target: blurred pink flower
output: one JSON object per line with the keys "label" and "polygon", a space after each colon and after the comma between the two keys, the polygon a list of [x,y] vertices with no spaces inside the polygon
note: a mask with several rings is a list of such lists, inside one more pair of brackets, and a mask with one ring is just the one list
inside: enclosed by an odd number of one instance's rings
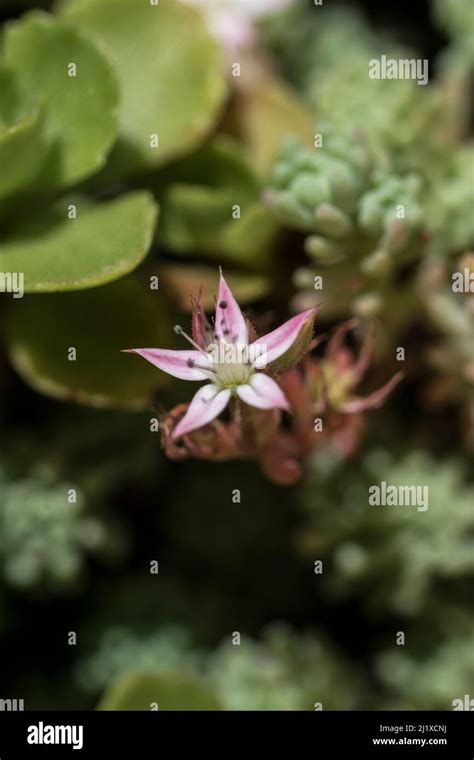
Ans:
{"label": "blurred pink flower", "polygon": [[294,3],[296,0],[181,0],[188,4],[201,7],[207,16],[209,29],[216,38],[229,50],[249,47],[255,42],[255,32],[254,21],[259,18],[276,12]]}

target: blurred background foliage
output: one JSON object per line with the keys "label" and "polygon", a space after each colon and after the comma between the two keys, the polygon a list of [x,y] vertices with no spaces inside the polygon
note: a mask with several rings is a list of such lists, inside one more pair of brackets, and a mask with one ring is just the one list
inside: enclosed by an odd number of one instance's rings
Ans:
{"label": "blurred background foliage", "polygon": [[[24,272],[25,298],[0,294],[0,437],[0,697],[25,698],[26,708],[182,709],[451,709],[453,699],[474,694],[474,489],[471,481],[474,440],[474,312],[472,291],[453,292],[452,273],[474,274],[474,162],[470,96],[474,50],[474,14],[470,0],[434,0],[415,4],[297,0],[251,22],[251,41],[234,50],[214,36],[207,3],[163,0],[155,8],[146,0],[0,0],[0,272]],[[212,308],[220,264],[237,297],[261,329],[318,302],[317,336],[356,315],[360,332],[377,325],[367,388],[397,369],[396,347],[405,347],[405,380],[379,411],[366,412],[352,432],[356,444],[341,452],[336,433],[306,459],[302,484],[286,488],[270,483],[252,462],[173,462],[165,459],[154,422],[176,403],[189,400],[188,387],[118,351],[129,346],[177,347],[171,325],[189,320],[190,298],[202,285],[205,308]],[[429,486],[429,510],[369,508],[368,487],[380,481]],[[367,61],[379,55],[429,58],[429,84],[421,87],[412,80],[370,80]],[[232,29],[243,19],[223,0]],[[398,204],[406,207],[404,220],[393,216]],[[235,488],[241,489],[241,504],[231,500]],[[395,644],[399,631],[405,632],[405,646]]]}

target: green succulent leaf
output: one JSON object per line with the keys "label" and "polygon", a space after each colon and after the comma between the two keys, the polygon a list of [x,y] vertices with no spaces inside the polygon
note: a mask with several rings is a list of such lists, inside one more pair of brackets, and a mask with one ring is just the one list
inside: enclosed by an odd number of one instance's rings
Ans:
{"label": "green succulent leaf", "polygon": [[[132,0],[76,0],[65,6],[64,15],[69,21],[94,34],[111,53],[119,79],[122,97],[120,115],[120,138],[111,158],[111,170],[118,169],[125,171],[160,165],[193,149],[209,131],[217,117],[226,93],[226,87],[220,48],[210,36],[200,13],[177,0],[161,0],[158,6]],[[158,145],[152,144],[153,135],[158,136]]]}
{"label": "green succulent leaf", "polygon": [[68,201],[63,199],[51,207],[34,212],[20,225],[9,231],[0,242],[0,270],[7,272],[18,272],[24,274],[24,292],[51,292],[86,289],[118,279],[136,268],[146,255],[152,240],[157,214],[156,203],[147,192],[137,192],[125,195],[115,200],[100,204],[76,203],[77,218],[73,219],[68,216]]}
{"label": "green succulent leaf", "polygon": [[[234,219],[225,226],[222,233],[222,249],[227,261],[252,269],[263,269],[269,266],[271,262],[272,248],[279,230],[278,225],[265,205],[261,202],[258,202],[248,208],[246,212],[237,223]],[[217,261],[225,258],[219,254],[219,248],[211,252],[216,257]]]}
{"label": "green succulent leaf", "polygon": [[116,137],[117,124],[118,86],[113,69],[104,55],[86,35],[44,13],[34,12],[7,26],[4,41],[4,57],[7,65],[17,72],[24,86],[35,93],[44,108],[45,120],[45,131],[49,146],[45,168],[40,181],[41,187],[66,186],[86,177],[101,168]]}
{"label": "green succulent leaf", "polygon": [[174,672],[169,674],[153,675],[135,672],[128,672],[115,680],[107,690],[98,707],[101,710],[136,710],[143,711],[152,709],[167,710],[218,710],[222,707],[212,689],[201,681],[195,676],[184,675]]}
{"label": "green succulent leaf", "polygon": [[[167,376],[148,364],[131,355],[121,353],[122,349],[140,346],[167,346],[172,332],[163,302],[158,294],[132,276],[105,287],[75,293],[28,296],[21,301],[16,301],[10,317],[7,338],[10,358],[15,368],[25,381],[38,391],[54,397],[91,405],[136,409],[149,406],[155,391],[165,387],[168,381]],[[76,360],[69,361],[69,350],[72,346],[76,352]]]}
{"label": "green succulent leaf", "polygon": [[18,79],[11,71],[0,67],[0,200],[15,193],[31,181],[38,170],[43,157],[42,134],[42,120],[39,106],[30,99],[19,85]]}
{"label": "green succulent leaf", "polygon": [[219,137],[192,155],[170,165],[155,181],[154,189],[159,199],[162,212],[161,224],[158,236],[161,242],[176,252],[186,254],[203,253],[219,260],[256,268],[264,263],[277,228],[272,216],[260,202],[261,190],[260,183],[250,167],[242,150],[234,141],[224,137]]}

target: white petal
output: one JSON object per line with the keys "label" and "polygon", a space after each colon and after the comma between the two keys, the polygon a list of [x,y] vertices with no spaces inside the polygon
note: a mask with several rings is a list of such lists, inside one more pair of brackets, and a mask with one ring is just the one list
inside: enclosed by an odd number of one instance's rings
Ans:
{"label": "white petal", "polygon": [[231,394],[229,389],[221,389],[213,384],[209,384],[200,388],[194,396],[184,417],[180,420],[173,432],[172,438],[175,439],[207,424],[217,417],[221,413],[228,403]]}
{"label": "white petal", "polygon": [[236,392],[241,400],[250,405],[260,409],[272,409],[276,408],[289,410],[289,404],[282,390],[272,378],[262,373],[255,373],[248,384],[237,386]]}

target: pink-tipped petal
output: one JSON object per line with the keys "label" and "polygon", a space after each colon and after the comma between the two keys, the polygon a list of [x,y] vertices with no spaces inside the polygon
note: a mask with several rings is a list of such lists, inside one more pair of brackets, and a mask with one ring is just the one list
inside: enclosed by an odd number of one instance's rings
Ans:
{"label": "pink-tipped petal", "polygon": [[297,339],[303,327],[314,320],[316,311],[315,308],[311,308],[290,319],[271,332],[259,338],[252,343],[252,347],[259,345],[264,350],[260,362],[255,363],[257,368],[263,368],[263,361],[270,363],[277,359],[290,349],[290,348]]}
{"label": "pink-tipped petal", "polygon": [[248,384],[237,386],[236,392],[240,399],[251,406],[261,409],[278,409],[289,410],[289,403],[284,393],[274,380],[267,375],[260,373],[255,373]]}
{"label": "pink-tipped petal", "polygon": [[238,304],[224,278],[221,270],[218,296],[217,300],[215,318],[215,332],[219,338],[230,343],[235,343],[239,345],[248,345],[248,331],[246,321]]}
{"label": "pink-tipped petal", "polygon": [[163,371],[177,378],[192,381],[207,380],[211,379],[212,373],[205,367],[210,363],[206,355],[196,350],[179,350],[142,348],[144,349],[131,349],[125,352],[138,354]]}
{"label": "pink-tipped petal", "polygon": [[213,420],[221,413],[228,403],[231,394],[229,389],[222,390],[212,384],[208,384],[199,389],[193,398],[184,417],[178,423],[172,434],[172,439],[175,440],[183,435],[201,427],[207,424]]}

